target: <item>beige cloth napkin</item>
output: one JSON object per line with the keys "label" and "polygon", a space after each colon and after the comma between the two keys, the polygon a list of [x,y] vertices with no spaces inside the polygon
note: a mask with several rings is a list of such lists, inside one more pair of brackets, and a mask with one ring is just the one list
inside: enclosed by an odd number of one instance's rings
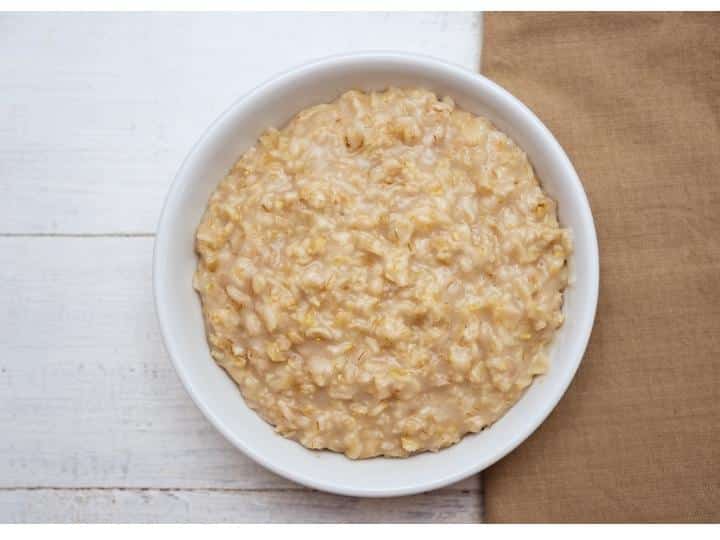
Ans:
{"label": "beige cloth napkin", "polygon": [[519,448],[484,474],[486,518],[494,522],[590,522],[719,521],[720,509],[720,14],[518,14],[492,13],[485,16],[482,72],[528,104],[557,137],[576,167],[590,199],[600,242],[601,282],[598,313],[589,349],[569,391],[543,426]]}

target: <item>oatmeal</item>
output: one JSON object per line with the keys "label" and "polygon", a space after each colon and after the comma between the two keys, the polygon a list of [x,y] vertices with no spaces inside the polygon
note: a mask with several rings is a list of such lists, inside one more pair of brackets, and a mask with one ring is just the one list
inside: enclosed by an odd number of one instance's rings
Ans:
{"label": "oatmeal", "polygon": [[280,131],[270,129],[240,158],[212,195],[195,240],[200,259],[193,284],[201,296],[211,354],[235,381],[247,403],[282,434],[312,449],[330,449],[354,458],[398,456],[446,447],[496,421],[517,399],[534,378],[548,369],[545,348],[562,322],[562,293],[569,279],[566,262],[571,250],[570,234],[557,223],[555,203],[542,191],[527,157],[515,143],[486,120],[456,108],[452,100],[420,89],[392,89],[377,93],[348,92],[334,102],[305,109]]}

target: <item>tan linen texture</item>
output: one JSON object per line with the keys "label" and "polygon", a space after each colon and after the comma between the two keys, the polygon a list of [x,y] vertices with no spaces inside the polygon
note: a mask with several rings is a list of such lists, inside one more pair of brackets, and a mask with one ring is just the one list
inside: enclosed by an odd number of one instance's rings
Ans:
{"label": "tan linen texture", "polygon": [[486,519],[492,522],[597,522],[720,521],[720,169],[720,14],[539,14],[486,14],[482,71],[532,108],[569,153],[589,196],[598,232],[601,262],[600,298],[595,328],[582,365],[570,389],[543,426],[517,450],[484,473]]}

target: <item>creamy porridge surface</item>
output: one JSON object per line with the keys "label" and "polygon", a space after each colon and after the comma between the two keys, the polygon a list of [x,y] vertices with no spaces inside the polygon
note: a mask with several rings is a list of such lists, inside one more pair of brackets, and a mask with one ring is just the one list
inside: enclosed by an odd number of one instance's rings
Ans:
{"label": "creamy porridge surface", "polygon": [[348,92],[334,102],[303,110],[281,131],[270,129],[239,159],[212,196],[197,233],[196,246],[200,259],[193,283],[201,296],[212,356],[237,383],[247,403],[282,434],[314,449],[328,448],[354,458],[397,456],[443,448],[497,420],[519,397],[535,376],[547,370],[546,346],[562,322],[562,293],[568,278],[566,261],[571,251],[570,234],[557,223],[555,203],[542,190],[526,156],[515,143],[486,120],[456,108],[452,100],[421,89],[393,89],[376,93]]}

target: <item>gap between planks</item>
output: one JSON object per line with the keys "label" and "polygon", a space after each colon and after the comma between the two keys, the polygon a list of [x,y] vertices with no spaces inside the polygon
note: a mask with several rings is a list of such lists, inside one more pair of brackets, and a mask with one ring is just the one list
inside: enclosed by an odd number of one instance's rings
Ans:
{"label": "gap between planks", "polygon": [[133,232],[120,232],[116,233],[0,233],[0,238],[154,238],[157,233]]}
{"label": "gap between planks", "polygon": [[[32,486],[26,487],[20,486],[0,487],[0,492],[7,491],[115,491],[142,492],[208,492],[231,493],[320,493],[331,496],[344,496],[308,488],[299,485],[295,487],[273,488],[193,487],[148,487],[110,486]],[[481,486],[476,488],[457,488],[450,486],[444,488],[418,493],[413,496],[429,496],[447,493],[473,494],[482,492]],[[350,499],[359,497],[346,496]],[[402,497],[385,497],[388,498],[403,498]],[[372,500],[377,497],[368,497]]]}

